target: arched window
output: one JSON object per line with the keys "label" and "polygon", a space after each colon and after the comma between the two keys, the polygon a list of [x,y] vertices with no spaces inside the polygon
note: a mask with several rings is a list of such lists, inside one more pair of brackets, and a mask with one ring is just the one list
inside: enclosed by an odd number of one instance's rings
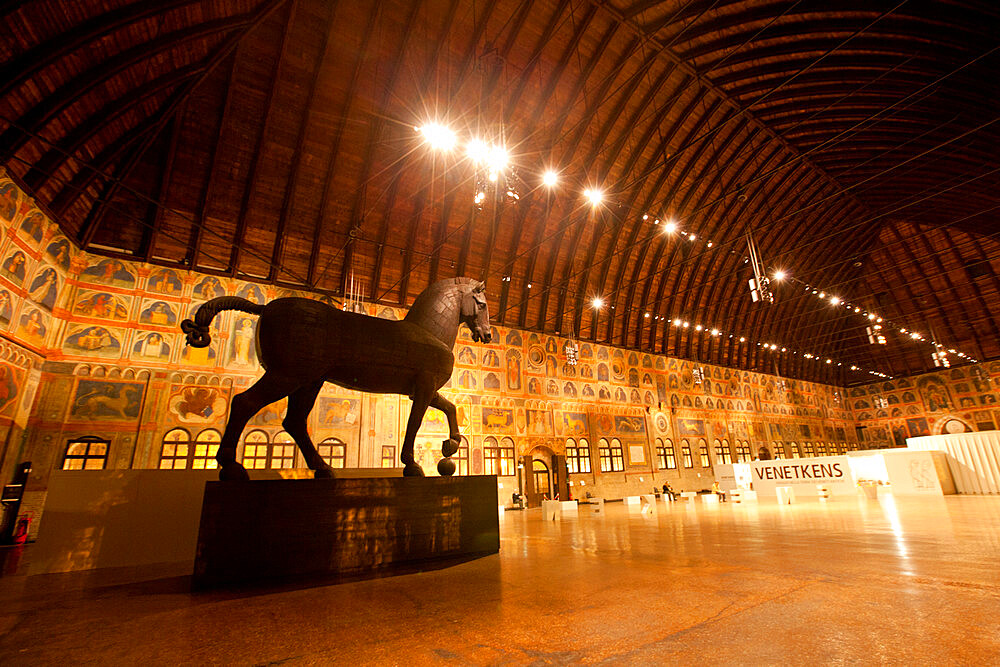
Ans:
{"label": "arched window", "polygon": [[816,442],[816,450],[817,456],[826,456],[827,452],[826,443],[824,442]]}
{"label": "arched window", "polygon": [[677,465],[674,444],[670,438],[666,438],[664,441],[664,448],[666,459],[666,469],[676,469]]}
{"label": "arched window", "polygon": [[725,463],[732,463],[734,460],[732,455],[732,451],[728,439],[722,439],[722,448],[724,460]]}
{"label": "arched window", "polygon": [[724,447],[720,439],[715,439],[713,444],[715,449],[716,459],[717,463],[727,464],[731,463],[731,455],[727,446]]}
{"label": "arched window", "polygon": [[789,445],[791,456],[794,460],[800,458],[800,453],[799,448],[796,442],[792,441]]}
{"label": "arched window", "polygon": [[612,471],[624,471],[624,459],[622,443],[618,438],[613,438],[611,442]]}
{"label": "arched window", "polygon": [[805,457],[815,457],[815,450],[812,441],[808,441],[804,443],[804,453],[803,451]]}
{"label": "arched window", "polygon": [[579,445],[573,438],[567,438],[566,443],[566,454],[568,473],[587,473],[591,472],[589,449],[586,439],[581,438]]}
{"label": "arched window", "polygon": [[216,469],[218,465],[216,457],[221,440],[221,434],[217,431],[213,429],[207,429],[199,433],[193,445],[192,466],[193,469]]}
{"label": "arched window", "polygon": [[191,447],[189,434],[185,429],[175,428],[165,434],[162,442],[159,469],[186,469]]}
{"label": "arched window", "polygon": [[469,475],[469,441],[465,436],[461,436],[458,451],[451,457],[456,465],[456,475]]}
{"label": "arched window", "polygon": [[[335,437],[331,437],[324,440],[317,445],[317,451],[327,464],[333,468],[342,469],[346,467],[346,443],[340,439]],[[391,465],[385,466],[385,446],[383,446],[383,459],[382,463],[383,467],[395,467],[395,449],[393,446],[393,460]]]}
{"label": "arched window", "polygon": [[250,432],[245,436],[244,440],[242,464],[246,469],[267,469],[267,464],[269,443],[267,434],[263,431],[259,430],[255,430]]}
{"label": "arched window", "polygon": [[772,441],[772,454],[774,458],[784,458],[785,456],[783,445],[780,441]]}
{"label": "arched window", "polygon": [[705,439],[699,439],[699,450],[701,462],[701,466],[704,468],[708,468],[711,467],[711,462],[709,454],[709,450],[707,442]]}
{"label": "arched window", "polygon": [[694,467],[693,462],[690,444],[687,439],[683,439],[681,444],[682,446],[682,458],[684,467],[689,469]]}
{"label": "arched window", "polygon": [[295,457],[296,445],[293,438],[286,431],[281,431],[275,437],[271,449],[270,463],[269,467],[272,469],[286,469],[295,467]]}
{"label": "arched window", "polygon": [[490,436],[484,439],[484,453],[485,475],[513,476],[516,470],[514,460],[514,441],[508,437],[503,438],[499,444],[494,437]]}
{"label": "arched window", "polygon": [[385,468],[392,468],[397,467],[396,458],[396,445],[382,445],[381,450],[380,467]]}
{"label": "arched window", "polygon": [[483,446],[484,462],[484,474],[491,475],[498,475],[500,470],[500,461],[499,446],[495,437],[487,436],[484,440]]}
{"label": "arched window", "polygon": [[666,454],[663,439],[659,437],[655,439],[655,444],[658,467],[658,469],[667,469]]}
{"label": "arched window", "polygon": [[105,469],[110,445],[110,441],[93,436],[85,436],[69,441],[64,455],[62,467],[63,470],[98,470]]}
{"label": "arched window", "polygon": [[608,472],[612,471],[612,461],[610,444],[606,438],[601,438],[598,443],[600,467],[601,472]]}
{"label": "arched window", "polygon": [[508,437],[503,437],[500,442],[500,475],[505,476],[514,476],[516,473],[515,458],[515,448],[514,441]]}

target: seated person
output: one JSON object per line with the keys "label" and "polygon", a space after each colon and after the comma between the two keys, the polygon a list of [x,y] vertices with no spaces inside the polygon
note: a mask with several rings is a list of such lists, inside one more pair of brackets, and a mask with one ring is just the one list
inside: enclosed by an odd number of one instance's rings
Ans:
{"label": "seated person", "polygon": [[713,482],[712,492],[715,493],[719,498],[720,502],[726,502],[726,496],[725,492],[721,490],[718,481]]}

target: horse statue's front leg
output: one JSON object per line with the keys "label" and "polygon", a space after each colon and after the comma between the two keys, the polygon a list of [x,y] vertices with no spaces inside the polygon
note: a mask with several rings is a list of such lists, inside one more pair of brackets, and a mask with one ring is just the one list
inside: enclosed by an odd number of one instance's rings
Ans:
{"label": "horse statue's front leg", "polygon": [[438,465],[439,473],[443,476],[453,475],[455,471],[455,463],[449,458],[458,451],[461,441],[461,435],[458,427],[456,406],[437,392],[430,402],[430,406],[442,411],[446,416],[449,426],[449,439],[442,442],[442,454],[443,458]]}
{"label": "horse statue's front leg", "polygon": [[425,476],[422,468],[416,463],[413,451],[416,436],[423,419],[424,414],[432,399],[434,391],[433,386],[427,379],[418,380],[418,386],[411,398],[413,402],[408,419],[401,454],[401,461],[404,465],[404,476]]}

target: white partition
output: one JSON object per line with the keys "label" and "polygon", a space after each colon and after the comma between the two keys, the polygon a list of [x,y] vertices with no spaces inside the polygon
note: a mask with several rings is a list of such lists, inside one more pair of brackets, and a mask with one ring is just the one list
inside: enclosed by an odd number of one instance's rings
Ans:
{"label": "white partition", "polygon": [[1000,431],[986,431],[975,433],[947,434],[906,439],[909,449],[922,450],[939,450],[948,453],[948,462],[957,491],[966,494],[1000,494]]}

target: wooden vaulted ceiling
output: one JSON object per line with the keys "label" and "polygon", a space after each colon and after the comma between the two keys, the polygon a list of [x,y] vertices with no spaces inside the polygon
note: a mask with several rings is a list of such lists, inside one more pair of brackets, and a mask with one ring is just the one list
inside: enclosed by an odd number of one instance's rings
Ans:
{"label": "wooden vaulted ceiling", "polygon": [[[993,0],[866,1],[404,0],[359,3],[342,0],[41,0],[0,2],[6,39],[0,41],[0,161],[72,239],[91,251],[340,295],[353,283],[366,299],[405,305],[435,279],[457,275],[486,277],[495,322],[709,362],[843,384],[872,380],[849,364],[899,375],[931,370],[931,347],[890,330],[886,346],[869,345],[863,315],[819,300],[815,287],[981,359],[1000,357],[998,217],[1000,178],[1000,10]],[[450,125],[459,135],[507,142],[520,200],[492,192],[481,210],[474,205],[475,171],[461,151],[435,153],[414,128],[432,119]],[[745,235],[751,229],[768,269],[784,268],[794,280],[776,284],[774,305],[751,302]],[[603,188],[606,201],[592,209],[580,196],[585,187]],[[555,189],[540,187],[540,174],[550,166],[561,174]],[[686,235],[666,234],[656,219],[675,218]],[[695,322],[726,332],[717,338],[693,331]],[[843,367],[803,358],[805,351],[843,362]],[[788,348],[786,354],[764,350],[761,341]],[[692,322],[689,329],[670,325],[674,317]]]}

